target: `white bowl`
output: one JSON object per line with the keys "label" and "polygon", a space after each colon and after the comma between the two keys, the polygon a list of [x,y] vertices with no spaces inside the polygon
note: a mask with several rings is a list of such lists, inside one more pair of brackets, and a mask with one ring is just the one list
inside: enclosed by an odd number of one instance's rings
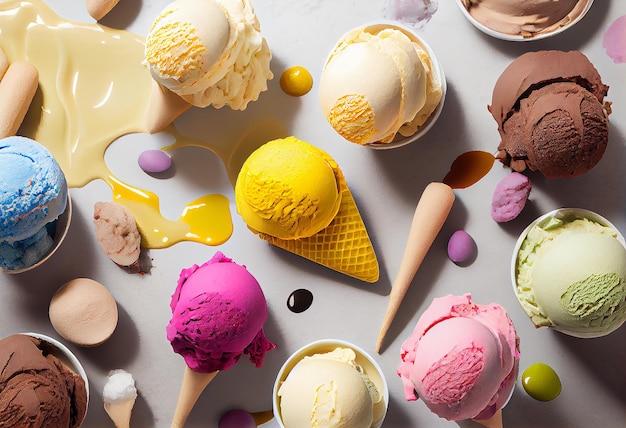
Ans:
{"label": "white bowl", "polygon": [[[436,108],[425,123],[411,136],[405,137],[398,133],[392,141],[388,143],[380,143],[376,142],[362,145],[365,147],[382,150],[391,149],[401,147],[411,143],[423,137],[434,125],[442,112],[447,90],[447,86],[444,71],[434,52],[425,40],[416,34],[414,30],[397,21],[385,20],[378,20],[360,26],[351,30],[341,37],[338,43],[355,30],[358,29],[370,29],[373,31],[380,31],[387,28],[398,30],[407,36],[410,40],[419,45],[427,52],[431,60],[433,68],[438,71],[442,86],[442,96],[440,101]],[[326,64],[332,53],[331,52],[325,62]]]}
{"label": "white bowl", "polygon": [[413,135],[406,137],[398,133],[390,143],[372,143],[364,145],[373,149],[383,150],[396,148],[404,146],[416,141],[424,136],[436,123],[442,112],[447,91],[447,84],[444,71],[434,52],[425,40],[418,35],[409,27],[403,25],[398,22],[382,22],[378,23],[365,24],[365,28],[393,28],[402,32],[414,42],[420,45],[428,54],[434,69],[438,71],[442,86],[442,96],[440,101],[436,108],[425,123]]}
{"label": "white bowl", "polygon": [[351,348],[356,353],[356,361],[383,395],[385,409],[380,419],[373,428],[380,428],[385,418],[389,401],[389,391],[386,379],[381,368],[373,358],[361,348],[353,344],[343,340],[333,339],[325,339],[312,342],[295,351],[285,362],[280,369],[274,384],[273,391],[273,412],[276,420],[280,428],[285,428],[282,422],[282,418],[280,410],[280,399],[278,395],[278,391],[283,382],[295,365],[305,357],[320,353],[330,352],[338,347]]}
{"label": "white bowl", "polygon": [[2,271],[7,274],[17,274],[29,271],[43,264],[58,250],[65,238],[68,232],[70,226],[72,214],[72,204],[70,196],[68,191],[66,210],[57,218],[55,226],[55,232],[53,238],[53,245],[43,258],[36,263],[30,266],[24,268],[11,270],[2,268]]}
{"label": "white bowl", "polygon": [[[89,404],[89,381],[86,372],[77,357],[61,342],[53,338],[43,334],[30,332],[20,334],[22,334],[33,337],[49,344],[52,345],[52,350],[51,354],[55,356],[73,372],[79,375],[84,380],[86,392],[85,417]],[[81,420],[78,426],[83,425]]]}
{"label": "white bowl", "polygon": [[[608,220],[602,216],[590,210],[579,208],[560,208],[542,215],[529,224],[520,235],[514,247],[510,268],[511,282],[515,294],[521,304],[520,300],[521,296],[518,292],[517,281],[517,265],[518,253],[530,230],[537,225],[551,218],[564,219],[581,219],[586,218],[614,230],[617,234],[616,239],[626,248],[626,242],[624,237],[616,227]],[[557,326],[550,326],[549,328],[574,337],[583,338],[592,338],[602,336],[597,333],[587,333],[581,332],[575,333],[569,330],[560,328]]]}
{"label": "white bowl", "polygon": [[551,31],[537,34],[531,37],[525,37],[521,35],[516,35],[504,33],[496,31],[477,21],[469,12],[461,0],[456,0],[457,4],[466,18],[467,18],[472,25],[484,33],[488,35],[501,40],[523,42],[544,39],[561,33],[570,28],[581,20],[587,13],[593,4],[593,0],[587,0],[587,4],[581,13],[570,22]]}

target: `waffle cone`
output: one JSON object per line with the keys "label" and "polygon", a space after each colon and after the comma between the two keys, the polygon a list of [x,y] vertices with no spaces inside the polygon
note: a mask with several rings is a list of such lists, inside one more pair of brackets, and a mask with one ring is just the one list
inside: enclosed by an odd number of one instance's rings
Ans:
{"label": "waffle cone", "polygon": [[261,233],[259,234],[260,238],[276,246],[334,270],[367,282],[376,282],[379,277],[379,265],[370,239],[353,197],[342,175],[339,179],[341,197],[341,201],[338,213],[330,224],[324,229],[310,237],[291,240],[285,240]]}
{"label": "waffle cone", "polygon": [[128,428],[130,424],[131,413],[135,403],[136,397],[133,397],[126,400],[118,402],[104,402],[104,408],[107,413],[112,421],[113,421],[116,428]]}

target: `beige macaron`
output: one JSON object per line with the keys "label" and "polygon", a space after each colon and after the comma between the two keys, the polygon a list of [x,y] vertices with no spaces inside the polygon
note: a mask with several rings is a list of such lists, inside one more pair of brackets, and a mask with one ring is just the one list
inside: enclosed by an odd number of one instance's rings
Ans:
{"label": "beige macaron", "polygon": [[95,346],[103,343],[112,335],[117,325],[118,319],[117,303],[107,288],[98,282],[87,278],[77,278],[66,283],[58,289],[52,298],[49,307],[49,318],[56,332],[65,339],[81,346]]}

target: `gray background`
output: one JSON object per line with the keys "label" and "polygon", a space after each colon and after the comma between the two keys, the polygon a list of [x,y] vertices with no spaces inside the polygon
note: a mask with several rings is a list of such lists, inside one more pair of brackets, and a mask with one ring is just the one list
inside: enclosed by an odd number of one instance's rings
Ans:
{"label": "gray background", "polygon": [[[264,331],[278,345],[259,370],[243,359],[232,369],[217,376],[204,393],[189,420],[189,427],[216,427],[220,414],[234,406],[254,411],[270,409],[272,385],[280,367],[289,354],[308,342],[325,338],[349,339],[371,353],[385,370],[391,397],[385,427],[439,427],[458,426],[431,414],[422,402],[405,402],[396,372],[401,342],[410,334],[419,316],[434,297],[470,292],[478,303],[498,302],[508,310],[521,338],[521,370],[538,361],[549,363],[560,375],[564,390],[555,401],[544,403],[529,398],[519,383],[504,413],[504,427],[554,427],[623,426],[626,414],[626,326],[603,339],[576,339],[545,329],[535,330],[516,301],[510,282],[510,258],[517,236],[537,215],[562,206],[586,207],[605,216],[624,232],[626,228],[624,177],[626,118],[624,112],[626,64],[615,65],[602,50],[602,35],[612,20],[626,13],[626,4],[616,0],[597,0],[588,15],[573,28],[550,39],[523,43],[499,41],[478,31],[464,18],[455,1],[442,0],[433,19],[419,32],[438,55],[447,76],[448,93],[440,120],[422,141],[392,151],[375,151],[346,143],[327,125],[318,104],[317,85],[324,59],[336,41],[348,29],[382,17],[383,1],[309,0],[303,3],[285,0],[255,0],[254,5],[265,36],[273,52],[272,68],[275,75],[267,92],[244,112],[193,108],[176,122],[180,131],[206,141],[234,141],[236,134],[257,121],[278,120],[289,133],[327,150],[341,166],[367,226],[379,259],[382,277],[375,285],[360,282],[269,246],[250,233],[235,212],[232,191],[223,163],[208,150],[192,148],[172,152],[176,170],[168,179],[156,179],[141,172],[135,161],[144,149],[161,147],[169,143],[165,136],[131,135],[114,142],[106,154],[108,166],[122,179],[160,194],[165,216],[176,216],[184,203],[206,193],[223,193],[230,198],[234,224],[233,238],[217,248],[187,242],[149,253],[154,265],[151,276],[130,275],[115,267],[102,253],[95,239],[91,217],[94,202],[112,198],[108,187],[99,181],[71,191],[75,210],[69,234],[61,249],[42,267],[20,276],[0,276],[1,336],[32,330],[59,338],[46,317],[50,297],[61,284],[76,277],[88,277],[106,284],[118,302],[121,320],[111,340],[94,349],[68,345],[81,360],[89,376],[91,399],[85,427],[113,426],[102,408],[101,393],[109,369],[123,368],[134,374],[139,392],[131,427],[168,427],[173,412],[184,367],[183,359],[172,352],[164,332],[170,316],[169,303],[180,269],[209,259],[217,249],[247,267],[261,283],[268,301],[269,317]],[[374,347],[392,283],[399,266],[413,212],[422,190],[429,182],[441,180],[456,157],[469,149],[495,152],[499,139],[496,126],[487,110],[494,84],[503,68],[524,51],[550,49],[579,49],[591,59],[610,88],[608,99],[614,102],[610,123],[610,143],[604,158],[590,173],[570,180],[547,180],[533,173],[531,199],[520,217],[508,224],[496,224],[489,215],[492,190],[508,172],[497,163],[486,177],[472,187],[457,191],[452,213],[415,278],[389,334],[384,353],[375,355]],[[145,35],[153,19],[168,2],[123,0],[102,23]],[[301,64],[310,70],[316,80],[312,92],[299,99],[282,94],[277,81],[285,67]],[[457,266],[446,257],[447,238],[461,228],[474,237],[478,250],[477,259],[467,267]],[[285,306],[290,292],[299,287],[311,289],[316,297],[311,309],[296,315]],[[82,3],[52,0],[48,3],[63,17],[92,23]]]}

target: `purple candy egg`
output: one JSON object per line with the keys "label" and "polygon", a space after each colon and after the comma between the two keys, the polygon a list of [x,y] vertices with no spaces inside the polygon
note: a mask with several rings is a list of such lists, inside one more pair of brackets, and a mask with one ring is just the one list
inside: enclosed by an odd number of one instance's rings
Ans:
{"label": "purple candy egg", "polygon": [[218,426],[220,428],[256,428],[257,426],[256,422],[251,414],[243,410],[238,409],[234,409],[227,412],[223,414],[219,421]]}
{"label": "purple candy egg", "polygon": [[448,242],[448,255],[451,260],[456,263],[464,263],[469,261],[473,257],[475,249],[475,243],[472,237],[466,232],[462,230],[458,230],[452,234]]}
{"label": "purple candy egg", "polygon": [[161,150],[152,149],[144,151],[139,155],[138,162],[139,165],[142,170],[147,173],[160,173],[165,171],[170,168],[172,161],[170,156],[165,152]]}

